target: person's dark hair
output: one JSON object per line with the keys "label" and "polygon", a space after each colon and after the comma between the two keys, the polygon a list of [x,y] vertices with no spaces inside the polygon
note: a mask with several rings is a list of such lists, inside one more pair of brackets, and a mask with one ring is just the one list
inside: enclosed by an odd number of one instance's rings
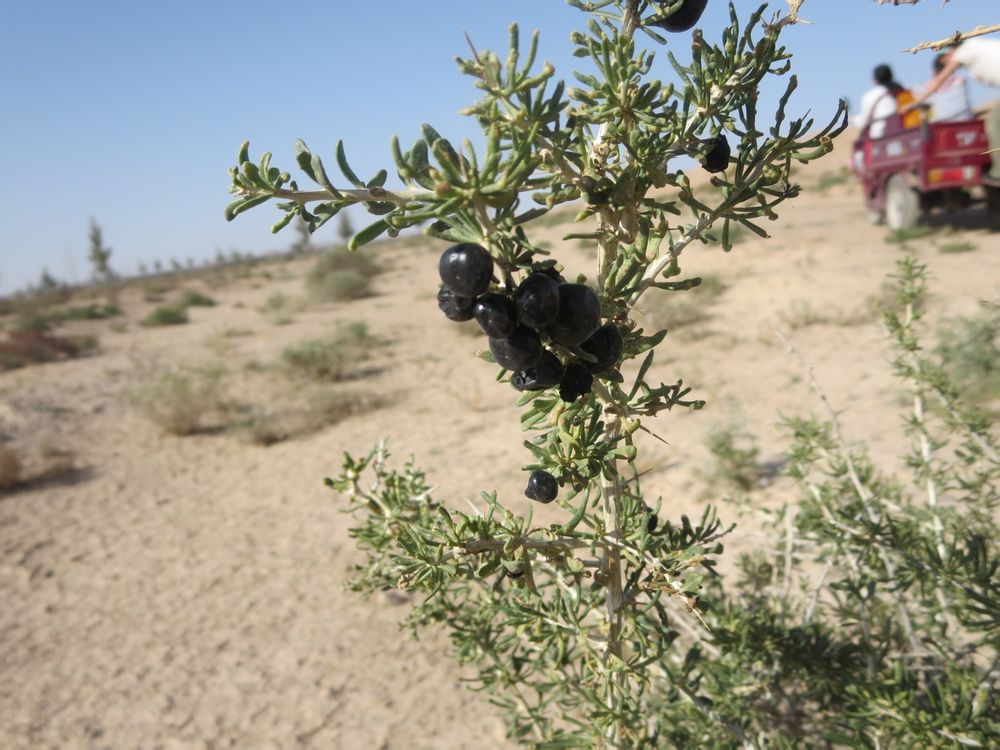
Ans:
{"label": "person's dark hair", "polygon": [[944,68],[947,59],[950,54],[950,51],[946,51],[940,53],[935,56],[933,63],[933,69],[935,73],[939,72]]}
{"label": "person's dark hair", "polygon": [[894,83],[894,77],[891,68],[887,65],[881,64],[876,66],[873,72],[873,77],[876,83],[885,86],[889,86]]}

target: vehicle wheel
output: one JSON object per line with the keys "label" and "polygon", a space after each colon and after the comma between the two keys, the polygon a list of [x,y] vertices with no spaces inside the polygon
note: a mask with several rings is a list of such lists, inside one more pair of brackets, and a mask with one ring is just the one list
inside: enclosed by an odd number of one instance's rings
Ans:
{"label": "vehicle wheel", "polygon": [[908,185],[903,175],[896,174],[889,179],[886,190],[886,221],[889,228],[893,230],[907,229],[915,226],[920,217],[920,207],[919,194]]}
{"label": "vehicle wheel", "polygon": [[1000,219],[1000,188],[991,186],[985,186],[986,200],[987,210],[993,218]]}

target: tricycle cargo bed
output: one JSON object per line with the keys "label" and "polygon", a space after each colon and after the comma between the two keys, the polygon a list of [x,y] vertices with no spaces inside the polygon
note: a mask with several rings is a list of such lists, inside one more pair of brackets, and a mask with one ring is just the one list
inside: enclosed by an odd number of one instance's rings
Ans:
{"label": "tricycle cargo bed", "polygon": [[935,204],[927,195],[939,191],[959,191],[981,185],[983,175],[991,165],[988,143],[982,120],[977,119],[954,122],[928,123],[907,130],[901,129],[898,116],[887,120],[884,136],[870,139],[867,127],[854,145],[852,168],[863,184],[867,208],[873,219],[879,220],[884,214],[893,229],[917,222],[921,208]]}

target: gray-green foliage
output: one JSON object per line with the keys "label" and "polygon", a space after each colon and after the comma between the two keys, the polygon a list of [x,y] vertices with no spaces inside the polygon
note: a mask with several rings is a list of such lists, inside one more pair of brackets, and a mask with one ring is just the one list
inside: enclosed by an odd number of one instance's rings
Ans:
{"label": "gray-green foliage", "polygon": [[370,334],[365,323],[358,322],[342,326],[333,334],[325,338],[305,340],[289,346],[282,351],[282,361],[293,374],[301,375],[314,380],[339,380],[370,356],[371,350],[377,342]]}
{"label": "gray-green foliage", "polygon": [[[766,17],[763,6],[743,19],[735,7],[717,42],[698,31],[674,38],[693,49],[690,65],[675,59],[653,22],[680,6],[639,0],[568,1],[590,17],[571,40],[592,68],[568,88],[548,64],[536,65],[537,37],[524,49],[514,26],[506,61],[483,49],[458,62],[482,95],[466,112],[483,127],[486,147],[456,146],[427,124],[408,150],[393,140],[393,156],[403,189],[388,189],[385,169],[366,181],[353,173],[340,142],[334,158],[349,187],[335,187],[320,157],[298,142],[297,164],[318,188],[304,191],[266,155],[251,163],[247,143],[239,151],[228,218],[275,198],[284,214],[275,229],[301,215],[314,231],[346,207],[358,203],[377,218],[352,239],[352,248],[421,223],[433,238],[480,243],[493,254],[499,291],[509,293],[546,255],[530,236],[551,209],[574,201],[584,230],[566,235],[595,245],[599,262],[592,278],[606,319],[625,335],[623,361],[639,359],[627,378],[616,369],[586,396],[566,404],[553,390],[522,394],[518,402],[530,468],[550,471],[561,484],[559,521],[547,524],[487,493],[472,514],[432,500],[424,475],[414,466],[392,470],[383,448],[360,460],[348,456],[331,486],[348,496],[359,519],[352,532],[367,555],[353,582],[362,592],[397,587],[417,594],[410,625],[444,627],[458,657],[509,714],[512,737],[538,747],[995,747],[1000,741],[995,700],[998,631],[996,447],[981,418],[962,409],[946,372],[918,347],[923,271],[910,259],[901,267],[898,291],[905,312],[887,312],[899,374],[912,388],[910,484],[877,469],[861,447],[846,445],[836,420],[792,420],[789,465],[803,496],[774,517],[776,547],[743,558],[737,581],[714,574],[725,529],[710,507],[696,523],[644,499],[635,467],[636,435],[665,410],[702,407],[682,383],[650,380],[652,359],[666,332],[636,327],[632,315],[645,294],[681,294],[697,285],[679,267],[683,249],[717,234],[728,251],[735,227],[762,237],[779,204],[798,195],[790,165],[823,156],[843,124],[843,106],[825,129],[786,114],[795,78],[764,122],[758,120],[758,91],[765,78],[789,74],[789,56],[778,40],[795,15]],[[704,186],[677,167],[676,157],[706,158],[706,141],[720,133],[734,146],[729,164]],[[665,46],[672,71],[643,45]]]}
{"label": "gray-green foliage", "polygon": [[986,402],[1000,398],[1000,312],[990,306],[974,316],[957,318],[946,321],[940,332],[935,350],[950,375],[961,387],[968,398],[978,402]]}
{"label": "gray-green foliage", "polygon": [[760,451],[752,435],[733,425],[717,427],[710,432],[708,442],[708,449],[714,460],[711,477],[719,479],[743,491],[753,490],[762,475],[758,463]]}
{"label": "gray-green foliage", "polygon": [[89,253],[88,258],[93,268],[94,277],[99,280],[107,280],[114,276],[109,263],[112,250],[104,244],[103,233],[101,228],[93,218],[91,218],[88,235],[89,241]]}

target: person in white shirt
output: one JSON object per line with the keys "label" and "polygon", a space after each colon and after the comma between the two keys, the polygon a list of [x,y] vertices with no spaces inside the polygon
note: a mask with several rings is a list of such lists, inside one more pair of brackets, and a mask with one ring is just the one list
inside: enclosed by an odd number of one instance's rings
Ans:
{"label": "person in white shirt", "polygon": [[[967,79],[957,71],[944,80],[937,90],[926,98],[926,104],[930,105],[930,122],[954,122],[974,119],[969,95]],[[933,68],[935,75],[942,71],[950,54],[946,52],[937,55],[934,61]]]}
{"label": "person in white shirt", "polygon": [[885,119],[896,114],[898,110],[895,93],[903,88],[894,79],[891,69],[888,65],[877,65],[873,72],[873,78],[876,85],[865,93],[861,99],[860,113],[855,120],[854,124],[863,130],[867,126],[870,138],[878,138],[883,135],[885,128]]}
{"label": "person in white shirt", "polygon": [[[943,57],[944,65],[929,83],[925,89],[906,109],[919,106],[938,90],[960,67],[966,68],[973,77],[987,85],[1000,88],[1000,40],[977,37],[966,40]],[[985,129],[990,149],[1000,149],[1000,98],[990,108],[985,119]],[[992,166],[989,172],[983,176],[983,183],[995,187],[1000,187],[1000,154],[992,154]]]}

